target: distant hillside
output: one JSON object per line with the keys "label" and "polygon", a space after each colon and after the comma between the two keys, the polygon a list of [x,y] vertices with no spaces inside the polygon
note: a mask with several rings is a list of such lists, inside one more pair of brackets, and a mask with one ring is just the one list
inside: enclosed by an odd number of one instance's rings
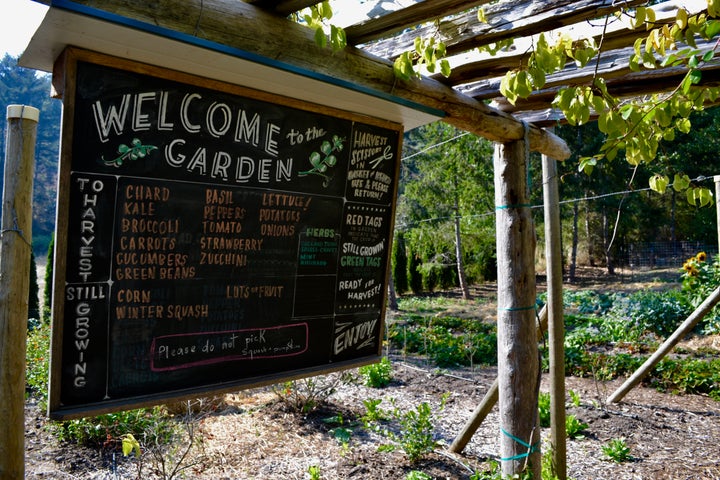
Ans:
{"label": "distant hillside", "polygon": [[[50,97],[51,87],[51,79],[49,75],[40,75],[35,71],[17,67],[17,57],[6,55],[0,62],[0,103],[4,109],[11,104],[29,105],[40,109],[40,119],[38,125],[33,197],[33,250],[38,259],[45,258],[55,224],[57,181],[57,167],[60,137],[61,101]],[[0,141],[0,150],[2,154],[0,165],[4,169],[7,115],[3,114],[0,119],[0,126],[3,132]],[[3,178],[0,174],[0,189],[3,185]]]}

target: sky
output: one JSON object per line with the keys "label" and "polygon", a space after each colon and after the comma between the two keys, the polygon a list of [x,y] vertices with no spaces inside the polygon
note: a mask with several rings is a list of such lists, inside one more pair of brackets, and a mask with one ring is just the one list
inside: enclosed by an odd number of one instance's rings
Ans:
{"label": "sky", "polygon": [[48,7],[42,4],[29,0],[0,0],[0,57],[7,53],[13,56],[17,56],[23,52],[29,41],[43,17]]}

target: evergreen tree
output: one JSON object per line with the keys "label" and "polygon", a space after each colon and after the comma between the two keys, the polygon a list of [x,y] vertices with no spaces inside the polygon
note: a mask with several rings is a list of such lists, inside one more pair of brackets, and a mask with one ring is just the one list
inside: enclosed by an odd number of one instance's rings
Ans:
{"label": "evergreen tree", "polygon": [[408,291],[408,262],[404,234],[402,231],[398,231],[393,244],[392,257],[392,274],[394,283],[394,287],[397,294],[402,294]]}
{"label": "evergreen tree", "polygon": [[36,259],[34,254],[31,250],[30,261],[29,284],[28,311],[28,319],[40,320],[39,290]]}
{"label": "evergreen tree", "polygon": [[[36,159],[34,171],[33,206],[33,248],[36,254],[40,255],[45,253],[51,234],[54,229],[56,196],[57,169],[60,135],[61,101],[50,97],[51,79],[50,75],[40,75],[34,70],[22,68],[17,65],[17,58],[6,54],[0,61],[0,104],[6,106],[11,104],[28,105],[40,109],[40,118],[38,123],[35,153]],[[5,151],[6,115],[0,117],[0,126],[4,134],[0,136],[0,153]],[[4,166],[4,153],[0,159],[0,167]],[[2,189],[3,177],[0,173],[0,192]]]}
{"label": "evergreen tree", "polygon": [[47,256],[47,260],[45,272],[45,276],[43,300],[42,319],[43,323],[50,324],[52,316],[53,279],[54,251],[54,245],[55,239],[54,235],[51,235],[50,243],[48,249]]}

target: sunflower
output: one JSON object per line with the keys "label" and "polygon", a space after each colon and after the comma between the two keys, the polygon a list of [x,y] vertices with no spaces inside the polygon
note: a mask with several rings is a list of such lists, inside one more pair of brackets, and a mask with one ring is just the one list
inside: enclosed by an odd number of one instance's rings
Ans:
{"label": "sunflower", "polygon": [[682,268],[686,273],[690,274],[692,270],[696,269],[695,268],[692,262],[692,258],[684,263]]}
{"label": "sunflower", "polygon": [[707,258],[707,256],[706,252],[700,252],[696,255],[695,259],[699,262],[705,262]]}

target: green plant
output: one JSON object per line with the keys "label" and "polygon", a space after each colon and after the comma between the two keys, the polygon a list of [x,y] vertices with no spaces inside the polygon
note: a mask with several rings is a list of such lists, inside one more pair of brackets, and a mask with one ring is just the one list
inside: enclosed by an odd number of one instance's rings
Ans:
{"label": "green plant", "polygon": [[620,463],[632,460],[632,456],[630,454],[630,450],[624,438],[613,438],[606,444],[602,446],[602,451],[608,459],[618,463]]}
{"label": "green plant", "polygon": [[[707,256],[705,252],[700,252],[696,255],[686,260],[683,265],[681,271],[682,291],[686,296],[688,302],[693,309],[699,306],[712,292],[720,282],[720,263],[716,261],[713,263],[707,262]],[[720,332],[720,307],[716,306],[707,316],[703,322],[705,325],[705,333],[716,333]]]}
{"label": "green plant", "polygon": [[428,474],[421,471],[413,470],[406,475],[405,479],[408,480],[433,480],[433,477]]}
{"label": "green plant", "polygon": [[[415,463],[425,455],[436,449],[437,443],[434,437],[433,414],[431,407],[427,402],[422,402],[413,410],[403,412],[397,407],[390,412],[390,418],[398,424],[399,428],[397,432],[386,428],[381,432],[394,443],[380,446],[380,451],[393,451],[399,446],[411,462]],[[444,398],[440,408],[444,408]]]}
{"label": "green plant", "polygon": [[574,439],[578,439],[583,438],[582,432],[587,429],[588,425],[585,423],[580,421],[573,415],[566,415],[566,432],[568,437]]}
{"label": "green plant", "polygon": [[49,353],[51,334],[51,327],[46,324],[42,324],[28,333],[26,351],[26,383],[30,391],[39,401],[42,408],[44,408],[47,402],[47,394],[49,375]]}
{"label": "green plant", "polygon": [[291,411],[304,414],[313,410],[319,405],[330,397],[341,383],[347,380],[347,376],[333,374],[294,380],[274,385],[272,390],[280,401]]}
{"label": "green plant", "polygon": [[142,438],[145,444],[163,444],[169,442],[176,432],[176,426],[164,408],[160,407],[155,407],[151,409],[137,409],[66,421],[51,423],[51,431],[62,441],[67,441],[90,446],[100,446],[111,447],[120,444],[127,434],[131,434],[137,438]]}
{"label": "green plant", "polygon": [[310,480],[320,480],[321,476],[321,474],[320,467],[316,465],[312,465],[308,467],[308,472],[310,476]]}
{"label": "green plant", "polygon": [[392,381],[392,366],[390,360],[386,357],[382,357],[378,363],[363,366],[359,368],[359,374],[365,379],[365,385],[374,388],[381,388],[386,386]]}
{"label": "green plant", "polygon": [[551,404],[551,398],[550,393],[540,392],[538,397],[538,401],[539,421],[541,427],[546,428],[550,426],[551,420],[550,406]]}
{"label": "green plant", "polygon": [[578,393],[571,389],[568,391],[568,395],[569,395],[571,400],[571,404],[576,407],[579,407],[581,402],[580,397]]}

